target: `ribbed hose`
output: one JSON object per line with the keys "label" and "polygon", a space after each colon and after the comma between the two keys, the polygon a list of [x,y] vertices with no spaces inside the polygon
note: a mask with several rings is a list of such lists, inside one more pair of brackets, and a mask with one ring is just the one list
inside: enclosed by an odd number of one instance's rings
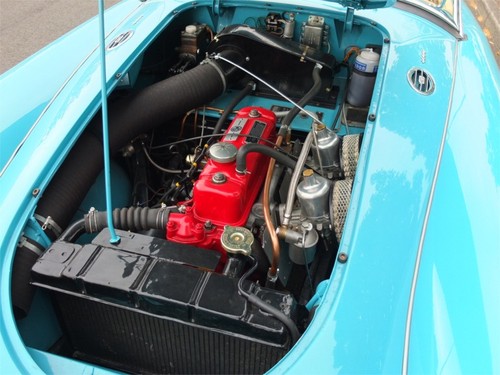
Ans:
{"label": "ribbed hose", "polygon": [[[231,72],[223,62],[211,62],[200,65],[188,71],[150,86],[132,96],[110,103],[108,115],[109,127],[110,150],[113,154],[128,141],[140,134],[148,131],[196,107],[203,105],[221,95],[224,91]],[[96,115],[94,119],[72,149],[38,202],[36,213],[42,222],[49,217],[60,228],[66,228],[77,209],[103,167],[100,115]],[[21,312],[15,316],[21,317],[26,315],[29,310],[33,294],[33,288],[29,283],[30,270],[38,258],[19,247],[14,262],[11,290],[14,308]],[[53,240],[57,239],[58,233],[47,227],[46,234]]]}
{"label": "ribbed hose", "polygon": [[[169,217],[170,211],[167,207],[158,208],[140,207],[129,207],[113,210],[113,224],[115,228],[135,232],[153,229],[165,229]],[[84,218],[73,223],[69,226],[59,238],[60,241],[72,242],[76,241],[81,234],[86,233],[96,233],[108,227],[107,216],[107,211],[100,212],[96,210],[91,210],[88,214],[84,215]]]}
{"label": "ribbed hose", "polygon": [[[34,296],[35,288],[29,284],[29,282],[31,275],[31,269],[45,248],[35,242],[28,239],[22,239],[27,242],[22,244],[17,248],[12,271],[11,292],[14,315],[16,319],[20,319],[26,317],[31,305]],[[14,286],[24,286],[22,287],[16,287]]]}
{"label": "ribbed hose", "polygon": [[[160,208],[138,207],[131,207],[113,210],[113,224],[117,229],[128,230],[135,232],[152,229],[157,229],[164,230],[167,224],[170,212],[170,210],[166,207]],[[92,211],[84,216],[85,229],[87,233],[96,233],[107,227],[107,212]]]}
{"label": "ribbed hose", "polygon": [[[109,129],[110,151],[115,152],[127,142],[141,133],[146,132],[191,109],[205,104],[222,94],[225,86],[225,82],[220,71],[211,64],[203,64],[184,73],[160,82],[149,87],[131,97],[114,103],[110,106],[109,117]],[[99,116],[96,116],[88,131],[84,133],[70,153],[40,200],[36,213],[42,217],[50,216],[62,228],[66,227],[89,189],[102,169],[103,163]]]}

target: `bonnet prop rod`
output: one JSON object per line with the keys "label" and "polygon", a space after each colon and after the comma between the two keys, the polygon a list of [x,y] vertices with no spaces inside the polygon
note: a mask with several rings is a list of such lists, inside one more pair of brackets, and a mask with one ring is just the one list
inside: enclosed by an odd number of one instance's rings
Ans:
{"label": "bonnet prop rod", "polygon": [[102,125],[103,147],[104,166],[105,186],[106,207],[108,228],[110,233],[110,243],[115,244],[120,243],[120,237],[117,236],[113,223],[112,210],[112,197],[111,188],[110,165],[109,136],[108,131],[108,119],[107,96],[106,67],[105,36],[104,13],[104,0],[98,0],[99,6],[99,39],[101,67],[101,91],[102,113]]}

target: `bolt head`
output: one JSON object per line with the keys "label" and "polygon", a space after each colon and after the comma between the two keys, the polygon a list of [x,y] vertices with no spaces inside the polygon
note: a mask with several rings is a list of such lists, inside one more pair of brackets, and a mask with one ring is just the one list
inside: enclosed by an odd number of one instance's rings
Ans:
{"label": "bolt head", "polygon": [[342,252],[341,251],[338,255],[337,259],[339,263],[343,263],[342,264],[347,262],[348,256],[346,253]]}
{"label": "bolt head", "polygon": [[222,184],[226,182],[226,176],[222,173],[216,173],[212,178],[212,182],[216,184]]}

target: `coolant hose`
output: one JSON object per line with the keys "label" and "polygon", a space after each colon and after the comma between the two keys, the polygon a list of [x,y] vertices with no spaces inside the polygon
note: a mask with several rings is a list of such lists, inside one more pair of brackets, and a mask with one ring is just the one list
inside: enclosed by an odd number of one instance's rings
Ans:
{"label": "coolant hose", "polygon": [[[244,88],[238,94],[234,96],[230,103],[226,106],[221,116],[218,120],[212,133],[216,135],[220,133],[223,126],[229,116],[233,111],[236,106],[247,96],[255,89],[255,82],[249,81]],[[212,143],[212,138],[208,143]]]}
{"label": "coolant hose", "polygon": [[[166,207],[159,208],[139,207],[129,207],[127,208],[115,209],[112,214],[113,220],[113,224],[116,229],[127,230],[134,232],[153,229],[165,229],[168,221],[170,210]],[[67,228],[59,238],[60,241],[72,242],[76,241],[81,234],[86,233],[96,233],[108,227],[107,212],[103,211],[91,210],[89,213],[84,215],[84,218],[73,223]]]}
{"label": "coolant hose", "polygon": [[68,242],[73,242],[77,240],[81,235],[85,233],[85,219],[81,219],[77,221],[72,223],[62,234],[59,238],[58,240]]}
{"label": "coolant hose", "polygon": [[249,153],[254,152],[260,153],[270,157],[278,162],[283,165],[292,169],[295,168],[296,161],[292,159],[286,155],[282,153],[277,150],[265,145],[259,144],[249,143],[242,146],[238,151],[236,158],[236,169],[237,173],[244,174],[246,170],[246,158]]}
{"label": "coolant hose", "polygon": [[296,325],[291,318],[286,315],[278,309],[272,306],[254,294],[245,291],[243,287],[244,281],[256,270],[258,265],[256,260],[251,255],[250,258],[253,264],[249,270],[239,279],[238,284],[238,289],[239,293],[251,303],[256,306],[263,311],[270,314],[275,318],[284,324],[288,330],[291,336],[292,341],[291,345],[294,345],[300,337],[300,333]]}

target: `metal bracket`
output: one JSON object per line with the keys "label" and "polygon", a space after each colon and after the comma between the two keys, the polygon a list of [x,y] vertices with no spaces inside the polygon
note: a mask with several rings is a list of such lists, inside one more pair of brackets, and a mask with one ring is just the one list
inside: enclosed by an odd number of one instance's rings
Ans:
{"label": "metal bracket", "polygon": [[212,10],[214,15],[219,16],[221,13],[221,0],[213,0],[212,5]]}
{"label": "metal bracket", "polygon": [[[31,216],[28,221],[24,230],[24,236],[34,241],[47,248],[52,242],[45,232],[43,228],[36,219],[35,217]],[[34,215],[37,216],[39,215]]]}
{"label": "metal bracket", "polygon": [[352,30],[353,23],[354,17],[354,8],[350,7],[348,7],[347,10],[345,17],[344,25],[344,29],[343,31],[344,33],[353,31]]}
{"label": "metal bracket", "polygon": [[361,1],[359,0],[341,0],[339,1],[341,5],[347,8],[361,9],[362,7]]}
{"label": "metal bracket", "polygon": [[316,291],[314,295],[307,304],[306,307],[310,312],[314,307],[319,305],[329,285],[330,281],[330,279],[326,279],[319,283],[316,289]]}

